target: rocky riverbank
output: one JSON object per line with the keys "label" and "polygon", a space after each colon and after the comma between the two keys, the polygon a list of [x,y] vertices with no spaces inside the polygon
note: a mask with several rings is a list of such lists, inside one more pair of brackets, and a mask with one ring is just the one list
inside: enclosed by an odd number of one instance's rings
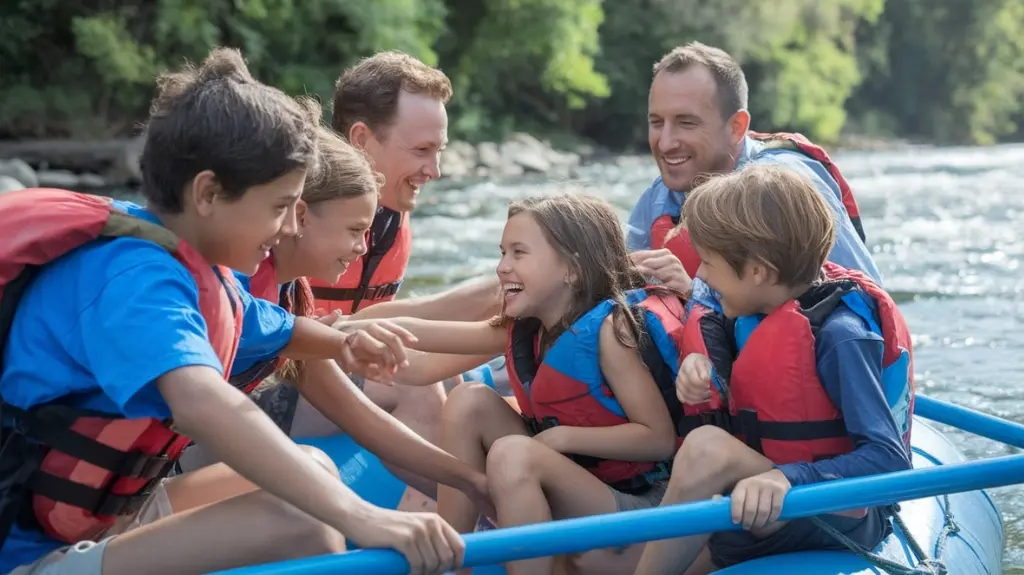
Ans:
{"label": "rocky riverbank", "polygon": [[[112,190],[137,189],[141,182],[139,159],[142,147],[142,138],[96,141],[36,140],[0,142],[0,193],[24,187],[54,187],[104,194]],[[462,141],[451,141],[441,156],[441,172],[444,179],[486,178],[501,179],[531,174],[547,175],[553,178],[572,178],[576,173],[577,168],[595,155],[594,147],[582,146],[573,151],[557,150],[551,144],[524,133],[515,133],[502,142],[486,142],[475,145]]]}

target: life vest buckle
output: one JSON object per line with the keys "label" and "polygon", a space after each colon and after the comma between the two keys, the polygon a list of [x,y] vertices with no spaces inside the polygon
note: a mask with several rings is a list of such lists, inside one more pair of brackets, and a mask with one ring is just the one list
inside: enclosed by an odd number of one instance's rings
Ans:
{"label": "life vest buckle", "polygon": [[164,477],[169,473],[174,464],[170,459],[163,455],[157,456],[149,456],[145,455],[140,452],[135,452],[127,459],[126,464],[119,473],[123,476],[152,480]]}

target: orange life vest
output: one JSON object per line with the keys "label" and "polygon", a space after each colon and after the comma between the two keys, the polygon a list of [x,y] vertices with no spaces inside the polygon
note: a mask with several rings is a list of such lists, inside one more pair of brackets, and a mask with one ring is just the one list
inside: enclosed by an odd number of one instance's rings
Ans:
{"label": "orange life vest", "polygon": [[[800,133],[762,133],[750,131],[748,137],[765,144],[762,152],[782,149],[801,153],[822,164],[837,183],[841,192],[841,199],[850,220],[862,241],[866,241],[859,208],[851,187],[835,163],[823,148],[811,142]],[[692,246],[687,230],[679,228],[674,235],[669,235],[680,223],[680,214],[663,214],[655,219],[651,227],[651,245],[653,249],[667,248],[679,258],[689,276],[695,277],[701,260]]]}
{"label": "orange life vest", "polygon": [[[65,406],[53,402],[25,410],[3,403],[3,418],[14,427],[6,430],[0,461],[0,539],[5,539],[15,519],[25,528],[42,530],[47,536],[69,543],[98,538],[120,516],[135,514],[157,481],[167,475],[190,439],[173,431],[171,421],[152,418],[128,419],[119,416]],[[197,251],[167,229],[116,210],[109,199],[56,189],[29,189],[0,195],[0,228],[10,232],[0,246],[0,350],[8,338],[20,297],[42,266],[98,238],[133,237],[148,240],[168,250],[191,274],[198,285],[200,310],[206,322],[209,339],[226,372],[230,371],[241,333],[242,308],[230,269],[211,266]]]}
{"label": "orange life vest", "polygon": [[378,207],[367,241],[368,252],[352,264],[335,284],[329,285],[321,281],[310,279],[313,295],[316,299],[316,311],[319,316],[338,310],[347,315],[358,311],[361,305],[366,306],[394,299],[401,285],[408,266],[411,250],[411,233],[408,213],[395,211],[384,207]]}

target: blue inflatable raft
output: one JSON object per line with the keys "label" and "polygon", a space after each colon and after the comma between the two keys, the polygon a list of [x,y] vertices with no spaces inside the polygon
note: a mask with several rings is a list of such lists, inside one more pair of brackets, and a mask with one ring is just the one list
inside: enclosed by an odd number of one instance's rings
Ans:
{"label": "blue inflatable raft", "polygon": [[[902,502],[900,515],[913,537],[929,557],[941,560],[950,574],[965,575],[981,574],[992,575],[1000,573],[1004,541],[1003,525],[997,508],[988,495],[981,490]],[[377,457],[364,450],[346,436],[304,439],[299,442],[317,446],[332,456],[340,468],[344,481],[365,499],[381,506],[395,509],[406,486],[384,468]],[[799,572],[803,575],[850,575],[885,574],[883,570],[853,552],[836,551],[798,553],[762,558],[719,571],[724,575]],[[913,441],[915,469],[920,469],[965,461],[958,450],[938,430],[919,418],[915,418]],[[887,559],[908,567],[919,564],[906,534],[897,529],[875,552]],[[947,528],[947,510],[951,515],[955,532],[949,534],[940,555],[936,558],[940,539]],[[476,567],[473,573],[493,575],[505,572],[500,566]]]}

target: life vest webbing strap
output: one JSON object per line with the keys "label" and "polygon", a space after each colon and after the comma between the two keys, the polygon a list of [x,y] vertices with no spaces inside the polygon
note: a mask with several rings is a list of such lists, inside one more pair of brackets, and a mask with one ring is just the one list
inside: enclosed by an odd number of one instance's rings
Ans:
{"label": "life vest webbing strap", "polygon": [[74,419],[71,415],[71,410],[62,406],[47,406],[31,411],[26,411],[5,403],[3,407],[4,415],[11,414],[15,421],[15,429],[20,428],[26,437],[39,442],[49,449],[53,449],[111,472],[118,476],[147,479],[163,477],[171,464],[166,456],[150,456],[137,451],[127,452],[116,449],[70,429]]}
{"label": "life vest webbing strap", "polygon": [[311,291],[316,299],[329,301],[356,301],[357,299],[376,300],[395,295],[401,287],[402,281],[400,280],[391,283],[373,286],[369,286],[364,289],[359,287],[353,288],[338,288],[318,286],[311,287]]}
{"label": "life vest webbing strap", "polygon": [[740,410],[738,414],[730,417],[732,421],[729,424],[731,431],[734,435],[742,435],[747,445],[756,451],[763,452],[762,440],[785,441],[805,441],[848,437],[849,434],[842,419],[794,422],[763,421],[758,419],[756,410]]}
{"label": "life vest webbing strap", "polygon": [[257,382],[261,382],[269,377],[275,372],[277,364],[277,356],[260,361],[248,369],[241,373],[231,376],[228,380],[235,388],[244,391],[251,385]]}
{"label": "life vest webbing strap", "polygon": [[95,488],[37,470],[31,478],[28,485],[33,494],[47,498],[89,511],[95,515],[112,517],[117,516],[134,515],[149,497],[157,480],[149,481],[144,488],[133,494],[127,495],[115,494],[107,490]]}

